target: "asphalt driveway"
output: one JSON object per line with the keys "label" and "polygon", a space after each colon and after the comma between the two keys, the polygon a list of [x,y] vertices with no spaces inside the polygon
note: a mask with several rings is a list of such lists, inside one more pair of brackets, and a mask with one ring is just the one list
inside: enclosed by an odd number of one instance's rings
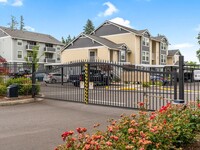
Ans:
{"label": "asphalt driveway", "polygon": [[134,110],[109,107],[106,107],[67,102],[62,101],[48,100],[38,102],[34,103],[11,106],[0,106],[0,150],[48,150],[52,150],[58,145],[63,143],[61,137],[62,132],[66,130],[74,130],[78,127],[84,127],[88,128],[91,133],[93,129],[93,124],[97,123],[101,123],[101,129],[105,129],[109,118],[118,118],[123,113],[130,114],[134,112]]}

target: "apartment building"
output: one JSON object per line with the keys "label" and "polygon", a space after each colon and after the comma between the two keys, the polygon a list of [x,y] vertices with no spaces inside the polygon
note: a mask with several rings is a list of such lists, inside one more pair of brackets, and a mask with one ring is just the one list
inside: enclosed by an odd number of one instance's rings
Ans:
{"label": "apartment building", "polygon": [[60,51],[61,49],[64,45],[59,41],[50,35],[32,32],[26,31],[17,30],[15,29],[13,30],[9,28],[4,27],[0,27],[0,55],[4,58],[5,58],[7,62],[12,63],[22,63],[26,62],[24,58],[25,57],[31,57],[31,54],[34,46],[38,46],[39,47],[38,52],[39,62],[40,66],[44,66],[44,64],[52,63],[56,63],[60,62]]}
{"label": "apartment building", "polygon": [[174,49],[176,50],[168,50],[167,63],[169,65],[179,65],[179,56],[181,56],[181,53],[179,49]]}
{"label": "apartment building", "polygon": [[68,45],[64,47],[61,53],[61,62],[64,63],[72,61],[85,59],[92,60],[105,60],[113,62],[121,62],[135,64],[165,65],[167,64],[168,46],[169,43],[167,39],[164,35],[159,35],[155,37],[151,35],[147,29],[143,30],[137,30],[117,24],[110,21],[106,21],[96,29],[89,35],[84,34],[80,34],[77,38]]}

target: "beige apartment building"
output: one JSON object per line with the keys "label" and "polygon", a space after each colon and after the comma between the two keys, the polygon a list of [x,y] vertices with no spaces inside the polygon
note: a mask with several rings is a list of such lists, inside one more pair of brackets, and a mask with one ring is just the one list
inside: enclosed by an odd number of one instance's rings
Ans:
{"label": "beige apartment building", "polygon": [[181,56],[180,50],[178,49],[174,50],[168,50],[167,63],[169,65],[179,65],[179,56]]}
{"label": "beige apartment building", "polygon": [[168,47],[169,43],[166,37],[162,35],[159,35],[155,37],[151,35],[147,29],[143,30],[137,30],[117,24],[110,21],[106,21],[96,29],[89,35],[81,34],[61,51],[61,63],[65,63],[78,60],[88,60],[93,61],[100,60],[104,60],[112,62],[119,62],[135,64],[164,65],[168,64],[167,63]]}

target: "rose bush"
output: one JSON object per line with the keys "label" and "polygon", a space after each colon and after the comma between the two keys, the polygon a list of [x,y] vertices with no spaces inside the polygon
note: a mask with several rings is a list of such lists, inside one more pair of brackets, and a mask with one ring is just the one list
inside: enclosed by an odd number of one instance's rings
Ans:
{"label": "rose bush", "polygon": [[[67,131],[62,134],[62,137],[65,144],[58,146],[55,150],[105,150],[114,150],[112,149],[121,150],[141,150],[164,149],[176,149],[181,147],[193,141],[194,141],[196,135],[200,130],[200,104],[197,102],[193,102],[187,105],[176,105],[168,104],[162,107],[159,111],[151,112],[144,111],[144,103],[139,103],[139,106],[143,109],[137,114],[131,114],[130,116],[122,115],[119,120],[115,120],[111,119],[108,126],[106,132],[96,131],[93,135],[88,134],[86,128],[76,128],[77,134],[74,134],[74,131]],[[94,127],[97,128],[100,124],[95,124]]]}

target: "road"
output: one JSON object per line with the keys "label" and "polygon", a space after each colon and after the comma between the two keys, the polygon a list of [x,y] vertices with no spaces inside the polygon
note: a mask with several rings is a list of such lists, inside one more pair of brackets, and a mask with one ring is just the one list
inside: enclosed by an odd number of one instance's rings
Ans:
{"label": "road", "polygon": [[[93,90],[89,90],[89,103],[94,104],[112,106],[130,108],[139,108],[138,103],[141,102],[145,102],[149,105],[146,107],[150,110],[158,110],[161,106],[166,105],[169,101],[174,99],[174,87],[172,86],[153,86],[148,88],[144,88],[139,85],[132,85],[132,86],[123,84],[123,85],[100,86],[95,86]],[[65,83],[63,86],[59,84],[45,84],[47,85],[42,84],[41,87],[41,93],[47,98],[51,98],[63,100],[68,101],[73,101],[80,102],[84,103],[84,89],[78,88],[80,87],[75,87],[70,83]],[[199,86],[191,85],[192,86],[186,85],[185,88],[185,100],[196,100],[200,95]],[[179,90],[177,90],[177,98],[179,95]]]}
{"label": "road", "polygon": [[98,106],[67,102],[50,100],[44,100],[44,101],[21,105],[9,106],[0,107],[0,150],[54,150],[55,146],[63,143],[61,137],[62,132],[66,130],[73,130],[78,127],[84,127],[88,128],[91,133],[93,128],[92,128],[95,123],[101,123],[101,129],[106,129],[107,121],[110,118],[114,118],[118,119],[122,113],[131,114],[135,110],[114,108]]}

